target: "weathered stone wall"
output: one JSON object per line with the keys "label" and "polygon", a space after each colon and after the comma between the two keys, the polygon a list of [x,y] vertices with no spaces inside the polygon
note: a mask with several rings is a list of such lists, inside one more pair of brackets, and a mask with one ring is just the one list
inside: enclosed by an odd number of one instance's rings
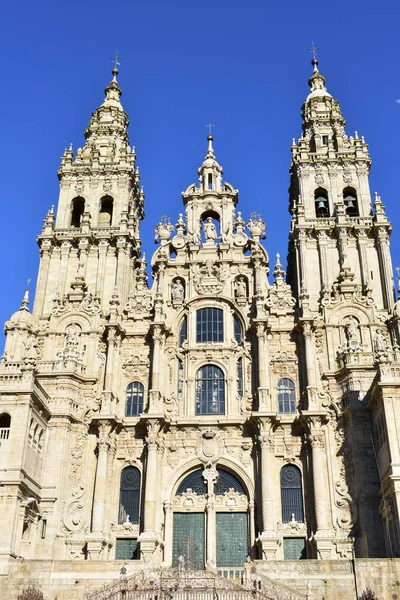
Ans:
{"label": "weathered stone wall", "polygon": [[[311,600],[348,600],[355,599],[369,586],[375,593],[379,600],[397,600],[400,596],[400,559],[355,559],[355,575],[351,561],[335,560],[281,561],[256,561],[258,572],[263,575],[293,588],[302,593]],[[0,575],[0,587],[3,600],[16,600],[19,593],[28,586],[32,586],[42,591],[46,600],[84,600],[86,593],[98,590],[105,585],[118,578],[121,567],[125,564],[129,576],[134,574],[143,565],[139,561],[126,564],[122,561],[64,561],[16,560],[9,564],[8,573]]]}

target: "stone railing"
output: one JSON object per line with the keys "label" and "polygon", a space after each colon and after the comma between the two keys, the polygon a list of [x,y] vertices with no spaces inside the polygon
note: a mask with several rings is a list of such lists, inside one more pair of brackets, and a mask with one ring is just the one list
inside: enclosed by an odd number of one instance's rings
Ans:
{"label": "stone railing", "polygon": [[253,566],[248,570],[237,568],[226,568],[220,569],[216,572],[212,570],[187,570],[183,569],[149,570],[143,570],[138,574],[127,578],[125,568],[121,569],[120,579],[105,586],[100,591],[86,595],[86,600],[306,600],[305,596],[291,589],[285,585],[271,580],[264,576],[259,576]]}
{"label": "stone railing", "polygon": [[9,438],[10,428],[8,427],[4,427],[6,428],[0,428],[0,441],[8,440]]}

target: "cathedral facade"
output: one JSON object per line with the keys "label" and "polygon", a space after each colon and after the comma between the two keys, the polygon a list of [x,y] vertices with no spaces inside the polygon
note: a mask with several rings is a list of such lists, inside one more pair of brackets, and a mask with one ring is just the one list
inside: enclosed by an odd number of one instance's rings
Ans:
{"label": "cathedral facade", "polygon": [[57,214],[49,210],[39,237],[40,265],[32,312],[27,292],[20,308],[5,325],[6,344],[0,370],[0,577],[9,578],[22,566],[51,564],[75,573],[118,571],[116,560],[126,564],[130,574],[145,569],[239,570],[250,563],[270,575],[280,576],[290,564],[293,573],[284,580],[296,586],[296,571],[303,574],[303,584],[310,589],[311,571],[328,564],[353,582],[354,563],[373,564],[400,556],[400,410],[400,307],[396,304],[389,241],[391,226],[379,195],[372,198],[369,185],[370,155],[363,137],[348,137],[339,103],[330,95],[314,58],[309,94],[302,108],[303,130],[299,141],[293,140],[289,196],[290,223],[287,279],[278,255],[271,265],[263,242],[266,225],[259,214],[241,214],[237,190],[223,179],[223,171],[214,154],[212,135],[196,181],[182,195],[183,207],[174,224],[164,216],[155,229],[157,248],[151,259],[152,285],[148,285],[146,261],[141,247],[140,224],[144,216],[144,197],[134,151],[127,136],[128,118],[122,106],[116,68],[103,103],[93,114],[85,134],[85,147],[63,153],[59,172],[60,192]]}

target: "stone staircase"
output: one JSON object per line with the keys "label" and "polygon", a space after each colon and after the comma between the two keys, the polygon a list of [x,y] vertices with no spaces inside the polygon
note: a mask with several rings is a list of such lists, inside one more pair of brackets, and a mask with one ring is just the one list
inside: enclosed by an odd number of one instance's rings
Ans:
{"label": "stone staircase", "polygon": [[306,600],[307,596],[300,593],[283,584],[259,575],[253,565],[245,569],[195,570],[176,569],[144,570],[127,578],[125,568],[121,569],[120,578],[99,590],[86,596],[86,600]]}

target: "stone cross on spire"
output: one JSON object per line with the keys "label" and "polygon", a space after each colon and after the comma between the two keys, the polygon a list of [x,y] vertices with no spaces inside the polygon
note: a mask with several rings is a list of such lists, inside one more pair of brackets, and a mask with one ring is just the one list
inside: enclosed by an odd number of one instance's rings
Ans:
{"label": "stone cross on spire", "polygon": [[308,48],[308,50],[310,50],[313,56],[313,59],[317,59],[317,50],[319,50],[319,47],[317,47],[313,44],[315,43],[313,41],[311,47]]}
{"label": "stone cross on spire", "polygon": [[211,137],[212,133],[212,128],[216,126],[210,122],[205,126],[207,127],[209,131],[209,134]]}

